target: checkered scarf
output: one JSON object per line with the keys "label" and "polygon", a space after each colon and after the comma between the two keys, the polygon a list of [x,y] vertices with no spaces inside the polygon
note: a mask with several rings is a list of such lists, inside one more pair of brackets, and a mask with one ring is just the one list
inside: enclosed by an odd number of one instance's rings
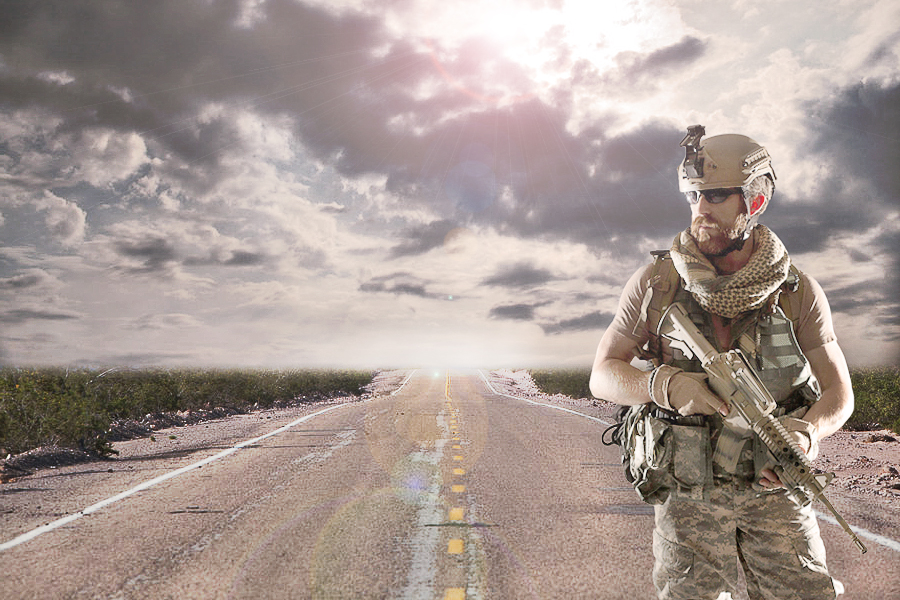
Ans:
{"label": "checkered scarf", "polygon": [[762,224],[753,228],[752,237],[748,242],[753,243],[755,249],[748,263],[736,273],[729,275],[718,275],[714,266],[699,250],[688,229],[682,232],[675,238],[670,254],[676,269],[685,283],[685,287],[705,310],[727,318],[733,318],[744,312],[760,308],[766,301],[786,280],[791,262],[785,247],[777,236]]}

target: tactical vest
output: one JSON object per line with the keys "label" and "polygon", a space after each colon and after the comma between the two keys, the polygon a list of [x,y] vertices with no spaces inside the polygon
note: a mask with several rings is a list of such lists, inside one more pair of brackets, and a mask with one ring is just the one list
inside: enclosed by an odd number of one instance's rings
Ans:
{"label": "tactical vest", "polygon": [[[789,414],[799,416],[818,398],[819,389],[808,362],[800,349],[794,332],[802,296],[800,272],[792,265],[787,280],[762,308],[742,314],[731,322],[729,348],[721,348],[710,316],[684,287],[668,252],[653,252],[655,259],[641,309],[641,319],[635,328],[636,335],[645,328],[650,331],[650,338],[642,350],[641,359],[650,361],[656,366],[663,363],[678,367],[688,372],[704,372],[701,363],[659,338],[656,333],[661,316],[672,302],[681,302],[700,331],[719,351],[740,349],[751,363],[778,405],[774,416]],[[657,447],[646,446],[645,451],[668,457],[672,473],[692,464],[694,472],[669,482],[683,494],[701,499],[714,477],[750,483],[756,480],[759,471],[767,466],[768,458],[764,446],[755,436],[738,439],[726,428],[720,415],[684,417],[654,406],[638,409],[646,414],[645,430],[653,433]],[[678,448],[667,447],[667,441],[682,438],[689,434],[695,442],[675,444]],[[716,447],[721,441],[721,446],[733,449],[733,456],[724,460]],[[663,500],[669,493],[664,490],[662,494],[654,493],[654,499],[643,498],[651,503]],[[639,479],[646,475],[637,473],[633,463],[631,470]],[[668,433],[658,431],[668,428]]]}
{"label": "tactical vest", "polygon": [[700,362],[685,356],[678,348],[668,348],[666,342],[655,335],[662,315],[671,303],[678,302],[685,306],[691,319],[706,338],[720,351],[740,349],[754,366],[763,382],[778,404],[790,409],[818,398],[818,385],[795,337],[795,325],[799,318],[799,305],[802,294],[800,272],[792,264],[786,281],[762,308],[743,314],[731,322],[731,342],[728,348],[720,347],[710,316],[684,287],[667,251],[652,253],[655,260],[651,270],[649,286],[642,303],[641,320],[635,328],[635,333],[645,326],[650,333],[650,339],[642,350],[640,358],[653,362],[655,367],[664,362],[691,372],[703,372]]}

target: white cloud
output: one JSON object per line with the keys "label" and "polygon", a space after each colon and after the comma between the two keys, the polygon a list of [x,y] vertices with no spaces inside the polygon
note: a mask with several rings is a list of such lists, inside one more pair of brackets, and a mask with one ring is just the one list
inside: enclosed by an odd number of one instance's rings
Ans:
{"label": "white cloud", "polygon": [[142,316],[131,323],[129,327],[139,330],[157,330],[172,329],[179,330],[187,328],[197,328],[203,324],[200,320],[191,315],[180,313],[169,313],[167,314],[152,314]]}
{"label": "white cloud", "polygon": [[113,182],[122,180],[130,176],[142,165],[148,161],[146,145],[141,137],[135,133],[122,133],[107,129],[96,129],[83,132],[81,136],[71,141],[72,163],[76,170],[73,179],[80,179],[98,187],[104,187]]}
{"label": "white cloud", "polygon": [[44,214],[45,222],[50,234],[60,243],[67,246],[79,245],[84,239],[86,224],[86,213],[76,203],[68,201],[46,190],[42,198],[36,201],[36,208]]}
{"label": "white cloud", "polygon": [[38,79],[53,83],[62,86],[67,85],[75,81],[75,77],[64,71],[46,71],[38,74]]}
{"label": "white cloud", "polygon": [[848,20],[856,24],[856,29],[841,47],[841,56],[838,57],[839,72],[844,76],[843,85],[851,85],[862,79],[872,78],[884,81],[887,85],[896,85],[900,77],[897,67],[900,56],[900,30],[896,27],[900,19],[900,4],[893,0],[880,0],[865,6],[854,2],[847,2]]}

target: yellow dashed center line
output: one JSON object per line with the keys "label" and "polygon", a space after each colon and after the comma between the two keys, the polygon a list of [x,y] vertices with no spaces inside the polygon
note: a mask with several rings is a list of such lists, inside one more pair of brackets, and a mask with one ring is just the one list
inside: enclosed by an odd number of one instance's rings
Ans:
{"label": "yellow dashed center line", "polygon": [[[453,450],[462,451],[459,420],[459,411],[454,408],[450,392],[450,376],[448,371],[446,386],[447,409],[449,413],[448,425],[451,438]],[[449,555],[462,555],[466,549],[464,539],[454,538],[448,540],[447,551]],[[464,507],[451,505],[448,514],[448,521],[458,523],[464,522],[466,513]],[[466,588],[446,588],[443,600],[466,600]],[[466,490],[466,486],[461,483],[455,483],[450,486],[450,491],[455,494],[463,494]],[[456,467],[452,469],[453,476],[460,477],[466,475],[465,469]],[[463,461],[464,457],[461,452],[452,456],[452,460],[456,463]]]}
{"label": "yellow dashed center line", "polygon": [[450,539],[448,543],[448,554],[462,554],[464,550],[464,543],[462,539]]}

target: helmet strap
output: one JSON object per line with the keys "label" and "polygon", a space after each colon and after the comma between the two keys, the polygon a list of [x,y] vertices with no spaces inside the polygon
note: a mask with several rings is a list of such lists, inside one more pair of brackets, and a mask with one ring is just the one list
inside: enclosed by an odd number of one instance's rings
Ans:
{"label": "helmet strap", "polygon": [[714,258],[720,258],[726,256],[732,252],[741,250],[744,246],[745,242],[749,238],[750,228],[748,228],[744,235],[734,240],[730,245],[718,252],[705,255]]}

